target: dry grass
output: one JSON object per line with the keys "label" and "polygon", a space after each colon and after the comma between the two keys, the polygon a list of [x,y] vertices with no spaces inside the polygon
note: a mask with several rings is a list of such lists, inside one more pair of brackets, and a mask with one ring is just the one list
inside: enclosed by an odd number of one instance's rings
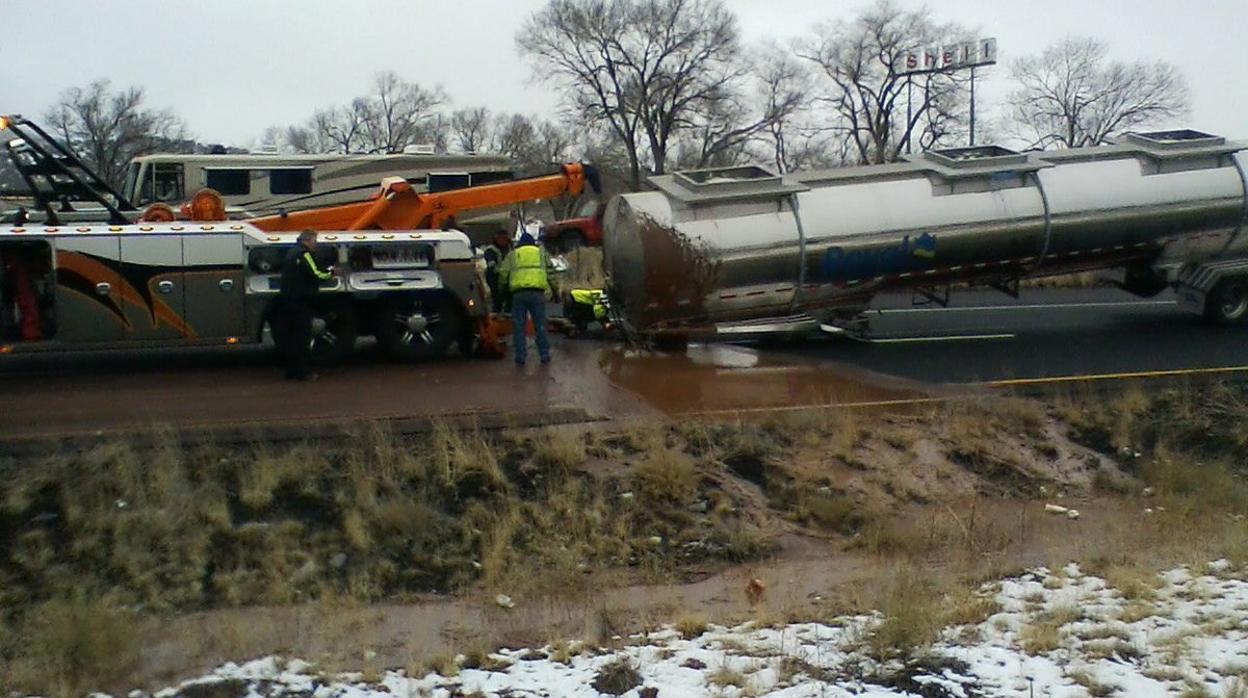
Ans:
{"label": "dry grass", "polygon": [[707,683],[713,685],[721,687],[734,687],[740,689],[746,688],[748,684],[748,678],[741,672],[727,666],[723,666],[709,674],[706,678]]}
{"label": "dry grass", "polygon": [[1065,636],[1064,627],[1085,618],[1084,610],[1072,605],[1063,605],[1039,613],[1028,625],[1024,626],[1019,635],[1019,642],[1024,652],[1033,656],[1054,651],[1062,646]]}
{"label": "dry grass", "polygon": [[618,696],[628,692],[641,684],[642,679],[632,662],[624,656],[603,666],[591,684],[595,690],[601,693]]}
{"label": "dry grass", "polygon": [[1104,698],[1115,694],[1122,688],[1113,684],[1099,682],[1090,673],[1083,671],[1077,671],[1069,674],[1069,678],[1076,683],[1084,687],[1092,698]]}
{"label": "dry grass", "polygon": [[642,461],[634,470],[632,476],[634,486],[640,495],[650,502],[685,506],[691,503],[697,492],[700,477],[692,459],[684,453],[665,448],[647,454]]}
{"label": "dry grass", "polygon": [[425,661],[418,671],[412,674],[414,677],[422,677],[430,673],[434,673],[444,677],[453,677],[459,674],[460,666],[453,656],[443,654],[434,656]]}
{"label": "dry grass", "polygon": [[853,453],[860,444],[865,432],[865,427],[862,416],[853,409],[835,409],[827,414],[827,420],[823,428],[827,435],[824,443],[828,452],[832,455],[844,458]]}
{"label": "dry grass", "polygon": [[1000,605],[991,595],[981,592],[968,586],[958,586],[946,594],[944,601],[945,613],[945,622],[951,625],[976,625],[982,623],[1001,610]]}
{"label": "dry grass", "polygon": [[1085,643],[1082,647],[1082,651],[1085,657],[1094,661],[1105,659],[1115,658],[1121,661],[1134,661],[1140,659],[1143,655],[1143,651],[1131,642],[1119,639],[1112,639],[1108,640],[1096,640]]}
{"label": "dry grass", "polygon": [[793,518],[798,521],[814,524],[823,528],[851,535],[861,530],[866,525],[878,517],[877,513],[848,496],[831,492],[821,492],[812,485],[797,485],[800,493],[793,508]]}
{"label": "dry grass", "polygon": [[1118,620],[1125,623],[1134,623],[1153,616],[1157,614],[1158,610],[1153,604],[1147,601],[1133,601],[1125,606],[1118,617]]}
{"label": "dry grass", "polygon": [[1063,638],[1059,624],[1045,620],[1040,620],[1023,627],[1019,635],[1019,643],[1024,652],[1032,656],[1044,654],[1051,652],[1061,647]]}
{"label": "dry grass", "polygon": [[554,472],[558,475],[566,477],[584,465],[587,457],[584,440],[574,433],[567,430],[546,429],[539,437],[534,445],[533,460],[538,467]]}
{"label": "dry grass", "polygon": [[[858,547],[887,558],[941,557],[956,567],[1001,552],[1021,536],[1010,526],[980,522],[974,498],[935,502],[920,514],[892,515],[886,507],[863,506],[861,492],[810,470],[808,464],[869,461],[872,454],[942,447],[987,481],[1009,484],[989,494],[1026,494],[1028,460],[1051,439],[1051,414],[1069,418],[1080,442],[1110,452],[1130,446],[1129,477],[1101,476],[1101,491],[1129,496],[1150,485],[1157,494],[1139,503],[1159,510],[1123,535],[1137,545],[1101,560],[1101,574],[1131,602],[1120,620],[1148,617],[1159,566],[1227,557],[1241,569],[1248,563],[1248,532],[1230,516],[1248,513],[1248,492],[1241,464],[1248,461],[1248,410],[1242,389],[1208,388],[1063,396],[1050,413],[1031,400],[995,400],[958,404],[880,424],[854,411],[808,411],[765,421],[635,424],[617,433],[583,435],[563,428],[511,437],[437,423],[429,435],[401,438],[378,426],[363,427],[341,448],[309,445],[185,449],[168,432],[17,465],[22,476],[0,478],[0,603],[8,628],[23,632],[42,604],[65,598],[97,598],[109,588],[112,604],[158,613],[259,604],[293,604],[329,598],[352,603],[407,599],[427,591],[507,593],[523,605],[538,595],[589,595],[590,572],[628,568],[641,578],[670,582],[692,563],[756,559],[772,546],[771,524],[797,523],[853,535]],[[926,646],[945,626],[978,622],[996,610],[969,585],[903,569],[862,604],[885,615],[869,642],[877,656],[906,657]],[[1035,651],[1058,642],[1075,613],[1057,609],[1027,625],[1022,642]]]}
{"label": "dry grass", "polygon": [[586,650],[584,646],[581,642],[573,641],[560,640],[551,645],[550,657],[552,661],[564,664],[569,664],[574,657],[579,656]]}
{"label": "dry grass", "polygon": [[908,657],[930,646],[938,636],[941,629],[946,625],[939,596],[934,587],[932,575],[917,568],[903,567],[898,569],[889,581],[884,585],[874,606],[883,616],[882,621],[873,628],[867,640],[867,648],[871,655],[882,660],[898,657]]}
{"label": "dry grass", "polygon": [[678,618],[671,626],[686,640],[695,638],[705,633],[708,627],[708,621],[705,616],[698,614],[686,614]]}
{"label": "dry grass", "polygon": [[1175,682],[1182,681],[1185,676],[1184,672],[1174,667],[1162,666],[1155,666],[1144,669],[1141,673],[1146,677],[1159,682]]}
{"label": "dry grass", "polygon": [[1109,568],[1103,575],[1108,585],[1119,591],[1124,598],[1133,601],[1148,601],[1153,598],[1160,581],[1155,573],[1129,566],[1116,565]]}
{"label": "dry grass", "polygon": [[[97,691],[109,690],[129,676],[140,661],[140,641],[137,621],[130,613],[118,610],[103,601],[76,599],[67,601],[49,601],[33,612],[18,635],[10,639],[23,645],[12,649],[22,651],[22,656],[6,668],[0,660],[0,673],[7,673],[15,686],[30,691],[46,690],[57,696],[78,696]],[[5,655],[4,648],[0,643],[0,659]]]}

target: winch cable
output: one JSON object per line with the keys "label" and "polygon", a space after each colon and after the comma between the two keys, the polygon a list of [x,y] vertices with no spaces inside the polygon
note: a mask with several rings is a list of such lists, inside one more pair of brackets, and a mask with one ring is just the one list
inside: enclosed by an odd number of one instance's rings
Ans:
{"label": "winch cable", "polygon": [[1029,174],[1035,183],[1043,205],[1044,213],[1044,243],[1034,265],[1023,275],[1029,276],[1035,273],[1043,263],[1050,249],[1052,241],[1052,220],[1050,202],[1038,171],[1034,171]]}
{"label": "winch cable", "polygon": [[1241,214],[1239,222],[1221,250],[1215,255],[1215,259],[1223,257],[1248,224],[1248,174],[1239,160],[1233,152],[1230,157],[1240,179],[1243,196],[1241,203]]}
{"label": "winch cable", "polygon": [[796,312],[802,290],[805,286],[807,259],[807,243],[801,216],[797,192],[790,195],[790,199],[798,238],[799,249],[797,281],[790,306],[790,314]]}

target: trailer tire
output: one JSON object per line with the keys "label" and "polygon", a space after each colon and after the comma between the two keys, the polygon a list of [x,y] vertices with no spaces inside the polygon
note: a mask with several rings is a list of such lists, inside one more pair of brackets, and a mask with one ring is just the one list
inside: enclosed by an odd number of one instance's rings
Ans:
{"label": "trailer tire", "polygon": [[1204,315],[1207,320],[1221,324],[1241,324],[1248,320],[1248,277],[1242,276],[1223,278],[1214,287],[1206,298]]}
{"label": "trailer tire", "polygon": [[313,362],[319,364],[333,364],[341,361],[353,353],[358,335],[358,312],[353,301],[345,297],[326,296],[317,299],[314,309],[311,357]]}
{"label": "trailer tire", "polygon": [[392,294],[379,299],[376,308],[375,325],[377,339],[387,353],[394,358],[411,361],[439,358],[447,354],[451,346],[460,340],[463,335],[463,316],[460,306],[449,294],[441,293]]}

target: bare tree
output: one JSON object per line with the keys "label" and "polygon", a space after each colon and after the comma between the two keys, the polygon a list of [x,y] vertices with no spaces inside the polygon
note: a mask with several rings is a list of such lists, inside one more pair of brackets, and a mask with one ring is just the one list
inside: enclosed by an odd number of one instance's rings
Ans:
{"label": "bare tree", "polygon": [[757,159],[755,146],[774,141],[775,134],[785,132],[784,124],[795,118],[808,104],[808,86],[803,66],[776,46],[764,46],[749,64],[748,82],[739,87],[726,85],[706,100],[700,113],[692,117],[678,163],[682,166],[699,168],[733,165],[747,159]]}
{"label": "bare tree", "polygon": [[402,151],[404,147],[420,140],[430,140],[437,129],[431,128],[429,121],[437,116],[435,110],[446,101],[447,97],[440,87],[429,90],[417,84],[405,81],[392,71],[386,71],[376,75],[373,95],[366,99],[367,106],[364,130],[366,146],[373,152],[396,153]]}
{"label": "bare tree", "polygon": [[1190,95],[1185,81],[1177,66],[1160,61],[1127,63],[1107,61],[1107,46],[1097,39],[1068,37],[1035,56],[1017,59],[1011,66],[1012,75],[1021,86],[1008,97],[1014,130],[1033,147],[1075,147],[1104,144],[1113,134],[1146,124],[1186,116]]}
{"label": "bare tree", "polygon": [[440,143],[445,150],[447,125],[436,109],[448,100],[441,87],[426,89],[417,84],[405,81],[391,70],[376,75],[372,94],[355,98],[345,105],[318,110],[304,126],[292,126],[287,129],[286,138],[291,147],[298,152],[383,153],[398,153],[410,144],[425,142]]}
{"label": "bare tree", "polygon": [[450,121],[451,136],[456,146],[461,150],[467,152],[478,152],[488,148],[491,136],[492,115],[486,106],[457,110],[452,113]]}
{"label": "bare tree", "polygon": [[827,79],[827,89],[817,100],[831,111],[833,127],[850,144],[858,162],[865,164],[895,161],[911,142],[927,149],[939,144],[958,131],[963,109],[963,78],[947,71],[904,75],[901,70],[905,54],[927,46],[945,45],[966,39],[967,33],[956,25],[936,25],[925,10],[905,11],[889,0],[882,0],[852,20],[819,25],[815,37],[799,49],[799,55],[815,63]]}
{"label": "bare tree", "polygon": [[315,143],[321,152],[335,152],[346,153],[361,152],[366,149],[365,145],[366,137],[365,133],[367,121],[370,117],[370,107],[367,98],[355,98],[349,105],[316,111],[306,127],[310,132],[309,143]]}
{"label": "bare tree", "polygon": [[63,93],[58,103],[47,113],[46,118],[62,141],[81,156],[104,180],[116,189],[121,189],[127,164],[132,158],[160,150],[171,151],[193,147],[194,143],[187,144],[183,122],[167,110],[150,110],[143,107],[144,94],[141,88],[133,87],[113,92],[108,80],[98,80],[83,88],[72,88]]}
{"label": "bare tree", "polygon": [[[518,114],[503,114],[496,118],[491,129],[493,134],[490,144],[490,150],[508,157],[516,173],[522,176],[532,176],[551,172],[560,165],[576,158],[575,152],[580,148],[576,130],[550,121]],[[581,198],[563,196],[547,200],[555,219],[566,217],[578,204]]]}
{"label": "bare tree", "polygon": [[719,0],[550,0],[546,7],[532,15],[516,38],[519,49],[533,60],[535,74],[554,83],[562,91],[573,114],[591,125],[607,128],[623,143],[633,188],[640,188],[642,169],[648,165],[657,174],[665,171],[671,146],[707,106],[723,99],[727,87],[745,74],[736,58],[740,50],[736,19]]}

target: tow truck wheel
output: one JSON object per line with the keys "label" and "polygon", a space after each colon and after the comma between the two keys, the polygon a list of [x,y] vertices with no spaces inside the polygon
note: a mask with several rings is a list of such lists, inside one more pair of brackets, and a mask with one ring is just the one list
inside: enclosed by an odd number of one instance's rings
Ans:
{"label": "tow truck wheel", "polygon": [[404,294],[381,299],[377,306],[377,315],[375,319],[376,335],[383,348],[393,357],[405,360],[419,360],[437,358],[445,355],[462,334],[463,320],[458,304],[446,294]]}
{"label": "tow truck wheel", "polygon": [[353,352],[358,334],[358,316],[354,304],[345,298],[327,298],[318,301],[314,313],[310,348],[312,360],[316,363],[331,364],[342,360]]}
{"label": "tow truck wheel", "polygon": [[1207,297],[1205,308],[1205,317],[1209,320],[1223,324],[1240,324],[1248,320],[1248,277],[1233,277],[1220,280]]}

